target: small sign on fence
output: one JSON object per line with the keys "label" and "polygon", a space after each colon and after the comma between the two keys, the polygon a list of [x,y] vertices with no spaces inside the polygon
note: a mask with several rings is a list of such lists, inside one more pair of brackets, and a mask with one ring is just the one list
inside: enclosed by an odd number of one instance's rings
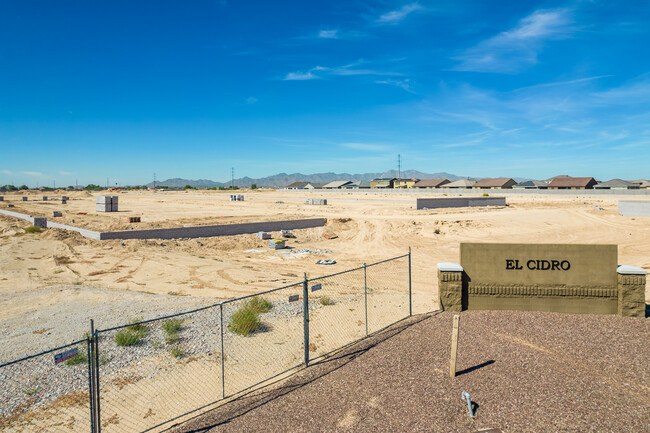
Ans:
{"label": "small sign on fence", "polygon": [[79,354],[78,348],[74,346],[74,348],[68,350],[54,355],[54,359],[56,365],[67,360],[70,359],[77,357]]}
{"label": "small sign on fence", "polygon": [[322,289],[322,284],[316,284],[311,287],[311,290],[312,292],[317,291]]}
{"label": "small sign on fence", "polygon": [[289,296],[289,302],[294,302],[299,300],[300,298],[300,296],[298,295],[293,295]]}

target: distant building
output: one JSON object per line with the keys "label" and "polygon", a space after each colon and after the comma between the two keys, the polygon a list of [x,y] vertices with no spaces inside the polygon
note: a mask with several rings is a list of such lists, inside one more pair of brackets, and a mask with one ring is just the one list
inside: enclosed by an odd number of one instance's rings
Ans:
{"label": "distant building", "polygon": [[372,189],[389,189],[394,187],[394,183],[396,179],[397,178],[377,178],[372,180],[371,179],[370,186]]}
{"label": "distant building", "polygon": [[285,188],[288,189],[305,189],[306,186],[310,184],[307,182],[295,182],[291,184],[286,186]]}
{"label": "distant building", "polygon": [[416,178],[396,178],[393,184],[393,188],[400,189],[413,188],[413,186],[420,180]]}
{"label": "distant building", "polygon": [[415,183],[414,188],[431,189],[435,188],[439,188],[444,185],[448,184],[451,182],[447,179],[424,179]]}
{"label": "distant building", "polygon": [[353,183],[350,181],[333,181],[331,182],[326,184],[321,188],[326,189],[340,189],[346,185]]}
{"label": "distant building", "polygon": [[629,181],[632,183],[639,186],[641,190],[642,189],[650,189],[650,182],[649,180],[639,179],[640,180],[635,180]]}
{"label": "distant building", "polygon": [[322,183],[306,182],[302,181],[300,182],[295,182],[285,187],[285,189],[317,189],[322,188],[324,184]]}
{"label": "distant building", "polygon": [[511,178],[487,178],[478,180],[473,186],[472,189],[510,189],[518,183]]}
{"label": "distant building", "polygon": [[577,177],[563,176],[559,176],[552,179],[548,185],[548,189],[592,189],[598,182],[592,177]]}
{"label": "distant building", "polygon": [[357,181],[355,182],[351,182],[343,186],[342,189],[370,189],[371,187],[370,182],[364,181]]}
{"label": "distant building", "polygon": [[514,189],[548,189],[548,182],[544,181],[534,180],[529,180],[527,181],[521,182],[517,184],[512,187]]}
{"label": "distant building", "polygon": [[640,185],[630,182],[619,179],[613,179],[608,181],[599,183],[594,185],[594,189],[640,189]]}
{"label": "distant building", "polygon": [[476,183],[476,179],[461,179],[444,185],[443,187],[445,188],[460,189],[471,189],[474,185]]}

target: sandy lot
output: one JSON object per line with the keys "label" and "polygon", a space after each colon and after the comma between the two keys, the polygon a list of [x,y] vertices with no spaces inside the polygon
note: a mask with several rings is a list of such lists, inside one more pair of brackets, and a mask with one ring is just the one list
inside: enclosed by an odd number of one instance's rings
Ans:
{"label": "sandy lot", "polygon": [[[52,210],[63,210],[63,217],[53,220],[95,230],[181,226],[325,216],[328,220],[326,227],[296,231],[297,238],[288,243],[294,250],[309,249],[313,251],[293,254],[268,251],[266,243],[253,235],[179,240],[145,240],[99,241],[86,239],[75,233],[53,229],[40,234],[21,234],[29,223],[0,215],[0,299],[3,309],[0,327],[4,341],[10,331],[15,354],[29,353],[35,346],[17,343],[36,340],[47,347],[76,339],[87,329],[89,318],[94,318],[98,327],[103,328],[130,320],[133,316],[156,317],[156,309],[147,308],[147,304],[193,306],[259,292],[299,281],[305,272],[312,278],[403,254],[412,248],[414,313],[433,311],[437,304],[436,262],[458,261],[460,241],[547,243],[610,243],[619,245],[619,262],[650,269],[650,219],[622,217],[616,211],[618,196],[542,196],[508,197],[508,207],[434,210],[415,210],[415,196],[350,192],[320,194],[316,192],[243,191],[245,202],[229,202],[229,192],[207,191],[184,192],[119,192],[120,213],[98,213],[94,211],[95,196],[87,192],[47,193],[49,197],[70,196],[67,206],[53,201],[40,201],[43,194],[29,194],[30,202],[19,201],[22,194],[6,194],[1,209],[13,202],[15,211],[50,217]],[[321,196],[328,199],[328,206],[305,205],[304,198]],[[315,265],[318,259],[335,259],[338,264],[331,266]],[[127,216],[142,216],[142,224],[128,224]],[[55,313],[59,307],[66,312],[64,320]],[[337,235],[336,240],[323,238],[324,233]],[[38,314],[44,309],[53,310],[50,315]],[[13,357],[4,352],[0,360]]]}

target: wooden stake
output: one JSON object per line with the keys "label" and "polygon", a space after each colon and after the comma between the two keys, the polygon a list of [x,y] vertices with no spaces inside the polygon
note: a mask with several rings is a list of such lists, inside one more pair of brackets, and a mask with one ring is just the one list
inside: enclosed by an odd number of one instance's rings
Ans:
{"label": "wooden stake", "polygon": [[456,366],[457,350],[459,329],[459,325],[460,315],[454,315],[453,329],[452,334],[451,356],[450,365],[450,377],[456,377]]}

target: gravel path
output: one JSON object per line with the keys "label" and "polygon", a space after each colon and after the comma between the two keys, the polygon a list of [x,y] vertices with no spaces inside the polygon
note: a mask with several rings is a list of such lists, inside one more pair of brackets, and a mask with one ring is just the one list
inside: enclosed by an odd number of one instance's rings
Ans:
{"label": "gravel path", "polygon": [[[474,311],[462,313],[457,367],[461,374],[452,379],[448,375],[452,312],[415,317],[352,347],[344,354],[309,368],[281,383],[235,400],[172,429],[173,433],[206,432],[350,431],[361,432],[475,432],[485,428],[498,428],[505,432],[633,432],[650,431],[650,387],[648,364],[650,357],[650,320],[614,316],[574,315],[551,313]],[[477,418],[469,419],[461,391],[468,391],[477,406]]]}

